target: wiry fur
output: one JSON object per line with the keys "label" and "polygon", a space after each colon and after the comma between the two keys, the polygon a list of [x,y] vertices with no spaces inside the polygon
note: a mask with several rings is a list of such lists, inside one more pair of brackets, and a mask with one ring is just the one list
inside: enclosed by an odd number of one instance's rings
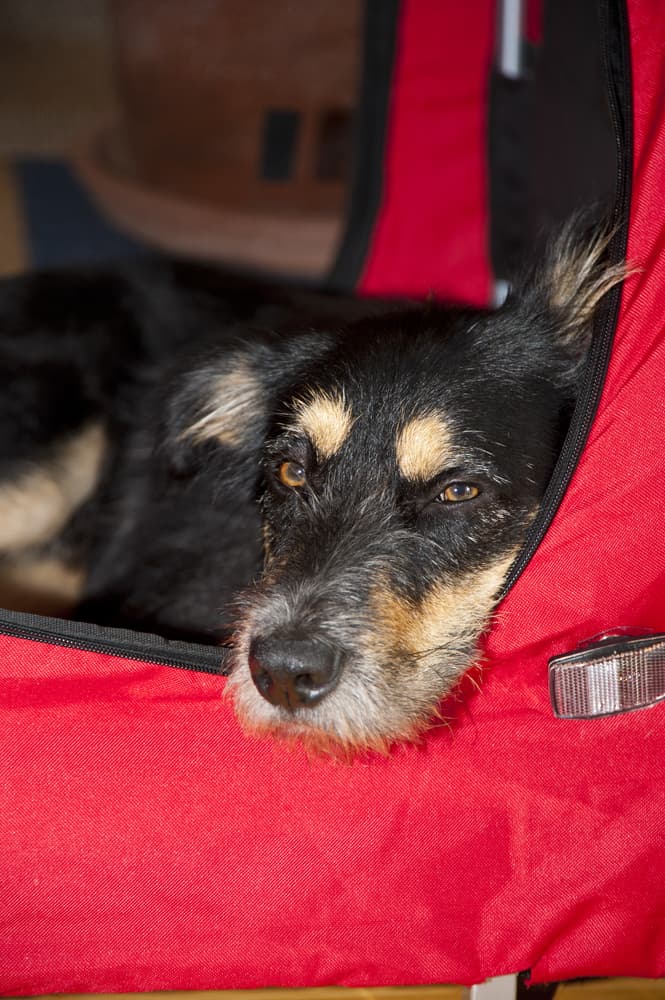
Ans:
{"label": "wiry fur", "polygon": [[50,536],[37,536],[18,554],[8,542],[0,559],[7,581],[16,578],[16,561],[58,559],[73,580],[79,570],[85,581],[77,616],[104,624],[128,626],[203,641],[232,640],[234,667],[227,690],[248,730],[300,739],[317,750],[387,749],[395,740],[416,738],[441,711],[440,702],[474,661],[507,572],[542,499],[572,411],[597,305],[626,269],[602,263],[608,239],[602,232],[583,245],[569,228],[551,246],[542,265],[497,313],[360,304],[225,281],[216,273],[180,265],[149,266],[129,274],[66,274],[31,277],[8,284],[1,292],[0,499],[53,463],[87,426],[101,426],[107,444],[95,489],[80,492],[65,522],[59,513]]}
{"label": "wiry fur", "polygon": [[550,244],[544,267],[544,276],[549,288],[549,300],[551,307],[561,315],[573,338],[580,327],[589,323],[598,304],[610,289],[625,279],[627,271],[624,262],[604,267],[600,265],[615,233],[609,229],[594,231],[585,243],[580,242],[577,220],[573,219]]}

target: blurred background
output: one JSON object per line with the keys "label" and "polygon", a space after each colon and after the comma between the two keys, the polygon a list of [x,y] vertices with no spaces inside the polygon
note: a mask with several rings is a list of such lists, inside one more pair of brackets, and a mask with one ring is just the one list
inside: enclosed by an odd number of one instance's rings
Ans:
{"label": "blurred background", "polygon": [[26,265],[43,266],[104,260],[146,250],[144,244],[257,268],[317,278],[329,269],[339,242],[350,174],[353,109],[357,95],[362,35],[362,1],[350,0],[338,6],[315,0],[306,5],[254,0],[201,0],[185,4],[177,0],[1,0],[0,19],[0,273],[10,273]]}
{"label": "blurred background", "polygon": [[601,32],[595,0],[475,0],[471,6],[443,0],[435,4],[402,0],[187,0],[0,0],[0,275],[25,269],[107,261],[164,251],[220,262],[228,266],[378,295],[430,296],[477,305],[497,304],[536,242],[580,207],[612,205],[616,180],[616,145],[599,43]]}
{"label": "blurred background", "polygon": [[33,155],[57,156],[83,137],[117,117],[118,108],[113,78],[110,24],[105,0],[59,0],[55,3],[46,3],[42,0],[2,0],[0,11],[0,153],[3,157]]}
{"label": "blurred background", "polygon": [[[18,272],[29,264],[61,262],[55,245],[61,233],[72,250],[86,258],[88,247],[111,248],[116,244],[115,234],[105,226],[63,162],[63,157],[85,137],[96,133],[108,121],[117,119],[118,105],[114,82],[111,32],[107,6],[104,0],[60,0],[56,3],[46,3],[41,0],[2,0],[0,7],[0,275]],[[33,239],[43,245],[33,255],[31,244]],[[65,225],[67,218],[73,220],[70,232]],[[73,213],[82,215],[75,226]],[[124,243],[121,237],[117,237],[118,248]]]}

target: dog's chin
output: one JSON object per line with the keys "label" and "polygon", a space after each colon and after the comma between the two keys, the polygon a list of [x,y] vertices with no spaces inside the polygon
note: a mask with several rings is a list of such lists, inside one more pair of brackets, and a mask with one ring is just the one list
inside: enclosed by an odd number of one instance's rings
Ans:
{"label": "dog's chin", "polygon": [[[353,699],[343,692],[335,692],[315,707],[290,710],[269,704],[257,691],[247,668],[239,666],[231,673],[225,694],[232,699],[236,715],[245,732],[254,737],[271,737],[290,744],[301,744],[310,754],[347,760],[366,752],[387,755],[396,744],[419,742],[426,731],[442,719],[437,710],[438,698],[434,698],[431,705],[423,706],[418,713],[396,717],[396,713],[369,696]],[[347,711],[340,711],[341,700],[347,705]]]}

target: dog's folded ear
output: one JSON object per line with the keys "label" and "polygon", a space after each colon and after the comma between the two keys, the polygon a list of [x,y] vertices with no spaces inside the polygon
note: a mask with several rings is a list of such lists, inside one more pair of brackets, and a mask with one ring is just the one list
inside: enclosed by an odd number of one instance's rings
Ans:
{"label": "dog's folded ear", "polygon": [[281,394],[310,365],[319,361],[331,342],[329,333],[299,326],[291,331],[278,332],[255,329],[230,343],[221,340],[208,346],[207,353],[201,354],[172,371],[160,411],[163,428],[161,447],[171,471],[177,475],[192,475],[216,453],[233,451],[235,464],[245,459],[258,468],[259,453],[272,420]]}
{"label": "dog's folded ear", "polygon": [[263,437],[268,416],[268,388],[245,353],[230,356],[225,354],[200,361],[184,373],[179,373],[171,380],[167,393],[162,450],[172,471],[177,475],[190,475],[217,449],[231,449],[239,453],[254,452]]}

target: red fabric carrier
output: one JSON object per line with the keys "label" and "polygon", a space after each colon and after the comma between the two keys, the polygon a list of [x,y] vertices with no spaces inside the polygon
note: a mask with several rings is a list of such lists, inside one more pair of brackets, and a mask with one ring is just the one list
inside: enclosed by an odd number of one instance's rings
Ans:
{"label": "red fabric carrier", "polygon": [[[566,497],[534,558],[505,599],[487,644],[488,662],[479,691],[468,691],[451,726],[433,730],[422,744],[343,764],[242,735],[223,693],[223,678],[8,637],[0,638],[2,683],[0,782],[0,991],[13,994],[202,988],[471,982],[530,968],[533,981],[604,975],[665,976],[665,704],[628,714],[586,721],[554,720],[547,691],[547,659],[612,625],[665,629],[665,405],[662,385],[665,368],[665,129],[665,4],[630,0],[635,150],[629,257],[645,269],[626,284],[614,351],[597,420]],[[367,285],[396,280],[380,234],[365,279]],[[412,14],[413,43],[433,47],[426,22]],[[435,198],[435,169],[419,204]],[[416,239],[404,242],[404,254],[416,253]],[[400,193],[390,190],[389,216]],[[407,20],[419,5],[406,4]]]}
{"label": "red fabric carrier", "polygon": [[359,287],[366,294],[434,295],[485,307],[492,297],[488,250],[486,130],[488,80],[493,55],[495,0],[475,0],[471,11],[467,5],[436,0],[405,0],[402,9],[386,146],[382,203]]}

